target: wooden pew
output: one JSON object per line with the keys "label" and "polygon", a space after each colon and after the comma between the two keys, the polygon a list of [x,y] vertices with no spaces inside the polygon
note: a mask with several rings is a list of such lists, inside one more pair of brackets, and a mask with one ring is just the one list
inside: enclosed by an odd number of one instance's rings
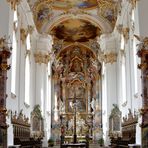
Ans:
{"label": "wooden pew", "polygon": [[37,148],[41,148],[42,146],[42,144],[41,139],[37,139],[31,138],[30,129],[30,122],[29,124],[28,119],[29,118],[25,117],[26,116],[22,114],[22,110],[17,117],[16,112],[14,113],[16,114],[12,116],[13,131],[14,135],[14,145],[21,145],[22,148],[33,148],[33,147]]}
{"label": "wooden pew", "polygon": [[129,110],[128,117],[123,117],[123,121],[121,127],[121,137],[110,137],[111,139],[111,147],[118,148],[128,148],[128,144],[135,144],[136,142],[136,126],[138,121],[138,117],[137,116],[132,114],[130,108]]}

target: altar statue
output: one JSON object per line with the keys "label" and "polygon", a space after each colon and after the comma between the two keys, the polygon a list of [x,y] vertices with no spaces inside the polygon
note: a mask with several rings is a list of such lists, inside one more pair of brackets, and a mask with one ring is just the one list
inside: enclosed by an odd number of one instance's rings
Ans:
{"label": "altar statue", "polygon": [[93,112],[95,112],[96,106],[95,108],[96,101],[93,97],[92,100],[90,104],[92,109],[93,109]]}

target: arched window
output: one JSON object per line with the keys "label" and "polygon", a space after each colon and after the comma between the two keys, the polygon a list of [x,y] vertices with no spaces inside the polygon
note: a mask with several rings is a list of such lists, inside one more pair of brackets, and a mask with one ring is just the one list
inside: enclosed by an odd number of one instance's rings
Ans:
{"label": "arched window", "polygon": [[17,59],[17,36],[16,31],[18,26],[18,22],[17,11],[14,11],[13,26],[13,32],[12,47],[13,47],[12,51],[12,55],[11,70],[11,90],[12,96],[15,96],[16,92],[16,65],[17,61],[16,63]]}
{"label": "arched window", "polygon": [[49,61],[48,66],[48,70],[47,68],[48,73],[47,80],[47,107],[46,105],[47,111],[49,111],[50,113],[51,107],[51,64]]}
{"label": "arched window", "polygon": [[26,40],[26,48],[27,48],[26,52],[25,67],[25,102],[28,106],[30,103],[30,51],[31,47],[30,42],[30,34],[28,34]]}
{"label": "arched window", "polygon": [[121,40],[120,49],[123,50],[125,49],[125,42],[123,34],[121,34]]}
{"label": "arched window", "polygon": [[134,88],[135,86],[134,90],[135,94],[138,92],[138,88],[137,79],[138,74],[137,76],[137,58],[136,53],[137,55],[136,44],[136,40],[134,37],[133,42],[133,60],[134,66],[133,64],[134,72]]}
{"label": "arched window", "polygon": [[[134,93],[136,94],[138,91],[138,85],[137,82],[138,84],[137,80],[138,82],[137,78],[138,74],[137,73],[137,58],[136,53],[137,55],[136,44],[136,39],[133,37],[132,47],[133,51],[132,49],[133,59],[133,64],[134,78]],[[135,27],[134,29],[135,19],[135,11],[133,8],[131,18],[133,29],[133,34],[134,36],[134,31]]]}
{"label": "arched window", "polygon": [[121,70],[122,80],[122,100],[124,104],[126,101],[126,65],[125,60],[125,56],[123,53],[122,58]]}
{"label": "arched window", "polygon": [[121,88],[122,92],[121,90],[122,94],[121,92],[122,98],[122,102],[125,103],[126,101],[126,70],[125,55],[125,42],[123,34],[121,36],[121,44],[120,48],[121,52],[120,50],[121,54]]}

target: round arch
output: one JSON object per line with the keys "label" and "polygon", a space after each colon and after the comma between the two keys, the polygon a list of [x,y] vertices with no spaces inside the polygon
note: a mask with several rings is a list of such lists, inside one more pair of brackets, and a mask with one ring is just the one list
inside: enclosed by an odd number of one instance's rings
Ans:
{"label": "round arch", "polygon": [[64,14],[62,15],[57,17],[52,20],[54,21],[49,20],[47,23],[42,26],[41,31],[42,32],[47,32],[49,33],[54,27],[63,22],[70,19],[79,19],[91,22],[93,24],[99,28],[101,29],[102,33],[111,33],[113,29],[113,28],[109,22],[104,18],[101,16],[97,16],[95,17],[88,14],[76,14],[78,15],[70,14]]}
{"label": "round arch", "polygon": [[79,46],[84,47],[92,52],[94,57],[96,58],[96,54],[89,46],[79,42],[74,42],[76,43],[71,43],[65,46],[58,52],[57,57],[59,57],[61,53],[62,52],[68,48],[72,46]]}

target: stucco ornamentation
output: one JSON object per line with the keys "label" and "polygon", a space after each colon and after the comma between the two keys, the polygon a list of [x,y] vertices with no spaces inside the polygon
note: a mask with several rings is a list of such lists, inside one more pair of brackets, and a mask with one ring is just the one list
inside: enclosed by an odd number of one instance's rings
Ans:
{"label": "stucco ornamentation", "polygon": [[139,0],[128,0],[131,5],[132,5],[132,9],[135,9],[136,7],[137,1]]}
{"label": "stucco ornamentation", "polygon": [[34,53],[35,61],[35,62],[40,64],[45,63],[43,64],[48,64],[48,63],[50,59],[50,53],[43,53],[40,51],[38,51]]}
{"label": "stucco ornamentation", "polygon": [[16,6],[20,4],[21,0],[7,0],[7,2],[11,4],[11,9],[16,10]]}
{"label": "stucco ornamentation", "polygon": [[122,31],[126,44],[129,39],[129,33],[130,29],[127,27],[126,27],[122,29]]}
{"label": "stucco ornamentation", "polygon": [[28,29],[21,28],[20,31],[20,38],[23,44],[25,43],[28,33]]}
{"label": "stucco ornamentation", "polygon": [[105,53],[101,51],[98,53],[98,59],[100,62],[104,62],[105,64],[109,63],[114,64],[112,63],[116,62],[117,58],[117,53],[113,52],[107,53]]}

